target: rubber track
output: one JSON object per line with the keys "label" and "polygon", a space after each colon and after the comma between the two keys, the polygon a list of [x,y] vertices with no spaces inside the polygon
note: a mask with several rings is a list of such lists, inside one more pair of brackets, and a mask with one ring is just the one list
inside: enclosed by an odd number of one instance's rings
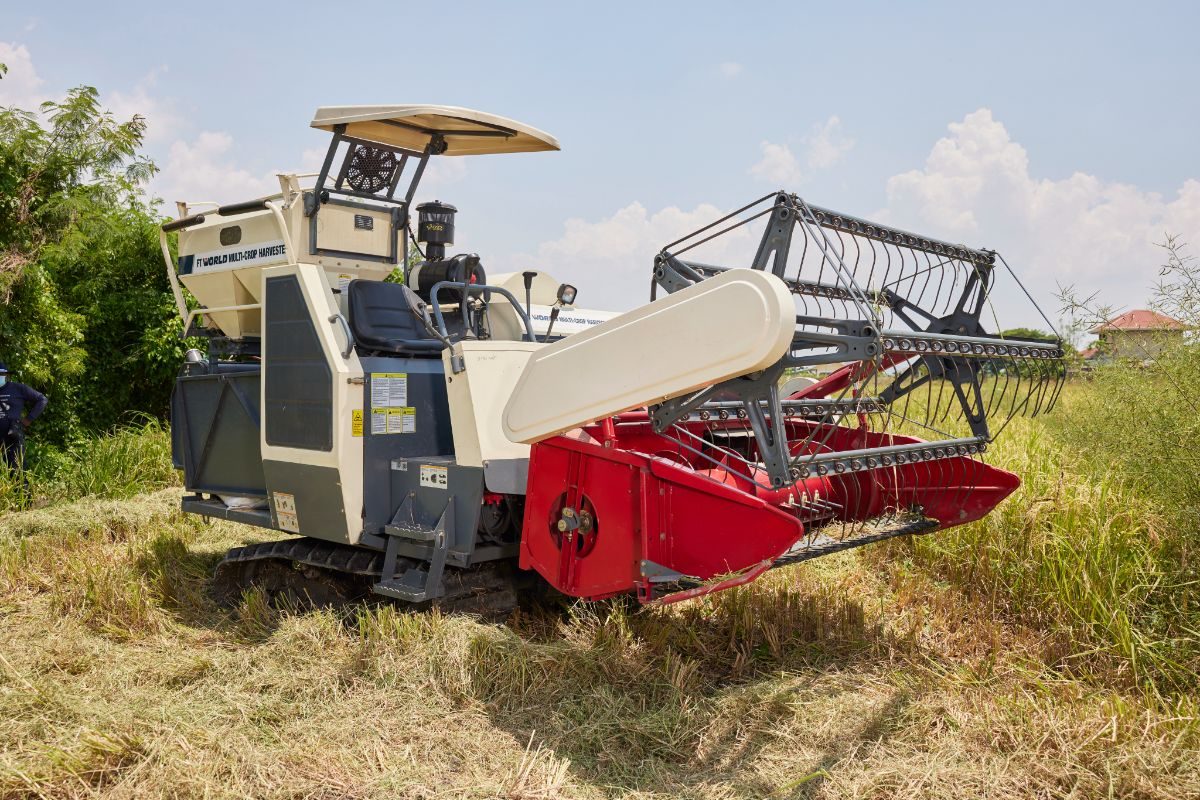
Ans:
{"label": "rubber track", "polygon": [[292,539],[260,543],[232,549],[227,553],[218,566],[218,570],[226,564],[271,559],[287,560],[341,573],[380,577],[385,554],[381,552],[327,542],[310,538]]}
{"label": "rubber track", "polygon": [[[384,553],[303,537],[259,543],[230,550],[216,568],[212,584],[214,595],[233,601],[245,590],[256,583],[254,565],[275,563],[306,566],[320,570],[320,575],[305,575],[301,569],[286,572],[289,590],[303,594],[337,583],[346,601],[369,600],[384,602],[384,597],[370,593],[370,586],[381,576]],[[443,575],[444,596],[435,600],[406,606],[421,608],[436,606],[448,611],[477,614],[489,617],[502,616],[517,608],[523,595],[542,596],[546,591],[539,580],[506,561],[490,561],[466,569],[447,567]],[[401,570],[409,566],[420,566],[419,562],[401,558],[396,567]]]}

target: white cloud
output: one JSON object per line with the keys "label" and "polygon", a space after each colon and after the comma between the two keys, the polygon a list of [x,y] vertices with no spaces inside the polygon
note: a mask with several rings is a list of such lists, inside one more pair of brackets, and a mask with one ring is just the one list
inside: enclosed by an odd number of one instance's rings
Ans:
{"label": "white cloud", "polygon": [[169,98],[164,98],[155,93],[159,75],[168,69],[164,66],[152,71],[139,80],[133,88],[125,91],[116,90],[109,93],[104,100],[105,105],[118,121],[125,121],[136,115],[140,115],[145,118],[147,125],[145,140],[150,145],[166,141],[182,127],[182,118],[176,110],[174,101]]}
{"label": "white cloud", "polygon": [[[233,137],[222,131],[203,131],[188,140],[177,136],[184,126],[175,99],[158,93],[158,79],[167,67],[159,67],[146,74],[131,88],[114,90],[103,95],[103,105],[119,120],[127,120],[138,114],[147,120],[146,144],[161,170],[150,185],[150,192],[171,203],[176,200],[233,202],[279,191],[275,170],[252,170],[238,163]],[[35,111],[45,99],[62,96],[61,89],[47,88],[35,69],[29,49],[22,44],[0,42],[0,62],[8,65],[8,72],[0,81],[0,106],[14,105]],[[325,152],[322,148],[304,151],[299,162],[286,165],[288,171],[316,171]]]}
{"label": "white cloud", "polygon": [[179,139],[171,144],[165,161],[160,164],[161,170],[152,187],[153,192],[170,203],[180,199],[191,202],[210,201],[225,203],[246,200],[278,191],[278,181],[272,172],[254,172],[238,165],[232,157],[233,139],[227,132],[204,131],[190,141]]}
{"label": "white cloud", "polygon": [[[562,237],[541,244],[535,253],[500,259],[498,272],[536,268],[545,270],[558,279],[580,286],[580,306],[588,308],[626,310],[648,302],[654,257],[666,244],[718,219],[725,213],[713,205],[702,204],[689,211],[670,206],[652,214],[640,202],[633,202],[607,218],[594,222],[575,218],[566,220]],[[689,253],[686,257],[708,263],[744,265],[753,255],[759,232],[741,228]]]}
{"label": "white cloud", "polygon": [[[1057,181],[1031,175],[1028,155],[986,108],[949,125],[949,135],[934,144],[923,168],[895,175],[886,182],[887,206],[868,217],[947,240],[1000,249],[1052,320],[1057,316],[1056,285],[1074,283],[1087,293],[1102,289],[1102,300],[1131,308],[1143,304],[1163,256],[1155,245],[1167,230],[1200,247],[1200,180],[1188,179],[1170,196],[1079,172]],[[582,305],[626,310],[647,300],[653,256],[664,244],[722,216],[716,205],[702,204],[690,211],[672,207],[653,212],[635,202],[598,221],[568,219],[561,236],[540,246],[534,254],[504,260],[503,269],[543,268],[580,286]],[[751,258],[761,230],[750,225],[713,242],[709,253],[693,252],[695,260],[738,266]],[[995,304],[1002,325],[1043,324],[1003,269],[996,283]],[[763,159],[751,172],[774,183],[800,177],[795,155],[786,146],[763,142]],[[827,122],[820,130],[838,130]],[[864,209],[846,208],[852,214]]]}
{"label": "white cloud", "polygon": [[749,173],[759,179],[780,188],[800,183],[802,176],[798,160],[790,148],[785,144],[778,144],[763,140],[760,144],[761,157],[759,161],[749,168]]}
{"label": "white cloud", "polygon": [[[825,169],[836,165],[853,147],[856,142],[843,134],[839,117],[834,114],[823,123],[813,126],[812,133],[802,140],[805,146],[804,157],[808,167],[818,169]],[[800,183],[804,176],[799,158],[787,143],[775,143],[763,140],[760,144],[761,157],[749,170],[750,175],[779,188],[787,188]]]}
{"label": "white cloud", "polygon": [[[443,188],[460,182],[466,177],[468,168],[468,158],[462,157],[431,157],[428,163],[419,186],[420,193],[424,196]],[[414,167],[410,163],[401,182],[405,187],[412,176]]]}
{"label": "white cloud", "polygon": [[1172,197],[1079,172],[1057,181],[1031,175],[1026,149],[1012,140],[1006,128],[985,107],[948,126],[951,134],[934,144],[923,168],[894,176],[887,183],[888,204],[882,216],[896,224],[976,246],[997,247],[1024,279],[1047,312],[1056,312],[1055,283],[1074,284],[1088,293],[1100,289],[1108,302],[1128,307],[1142,304],[1155,277],[1162,255],[1154,246],[1167,230],[1200,245],[1200,180],[1186,179]]}
{"label": "white cloud", "polygon": [[0,107],[16,106],[26,110],[36,111],[42,102],[47,99],[43,86],[45,82],[36,72],[28,49],[23,44],[0,42],[0,63],[7,65],[8,71],[0,80]]}
{"label": "white cloud", "polygon": [[733,79],[740,75],[744,70],[744,66],[737,62],[727,61],[719,64],[717,69],[720,75],[726,79]]}
{"label": "white cloud", "polygon": [[825,123],[815,126],[811,135],[805,139],[807,147],[806,159],[809,166],[816,168],[829,168],[835,165],[853,148],[855,141],[842,133],[840,118],[833,114]]}
{"label": "white cloud", "polygon": [[[140,114],[147,122],[145,141],[151,145],[166,141],[180,126],[180,118],[171,99],[161,97],[154,92],[158,77],[167,67],[159,67],[142,77],[132,88],[107,92],[102,98],[102,105],[119,121],[126,121]],[[62,87],[47,87],[44,80],[38,75],[28,48],[21,44],[0,42],[0,62],[8,65],[8,72],[0,80],[0,106],[14,106],[36,112],[44,101],[63,97],[66,92]]]}

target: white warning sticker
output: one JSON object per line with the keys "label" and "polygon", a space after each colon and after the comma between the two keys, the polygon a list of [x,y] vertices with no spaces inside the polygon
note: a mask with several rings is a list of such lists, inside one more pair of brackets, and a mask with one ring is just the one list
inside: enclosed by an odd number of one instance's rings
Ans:
{"label": "white warning sticker", "polygon": [[272,503],[275,511],[276,523],[279,529],[295,533],[299,532],[298,518],[294,495],[281,492],[272,492]]}
{"label": "white warning sticker", "polygon": [[381,435],[415,433],[416,429],[416,409],[412,407],[394,408],[379,407],[371,409],[371,432],[373,436]]}
{"label": "white warning sticker", "polygon": [[371,404],[373,408],[391,408],[404,407],[408,405],[407,390],[407,373],[371,373]]}
{"label": "white warning sticker", "polygon": [[416,429],[415,422],[415,408],[411,407],[393,408],[387,410],[387,419],[386,428],[388,434],[397,433],[414,433]]}
{"label": "white warning sticker", "polygon": [[420,466],[420,485],[424,487],[440,489],[448,489],[448,468],[443,466],[427,465]]}

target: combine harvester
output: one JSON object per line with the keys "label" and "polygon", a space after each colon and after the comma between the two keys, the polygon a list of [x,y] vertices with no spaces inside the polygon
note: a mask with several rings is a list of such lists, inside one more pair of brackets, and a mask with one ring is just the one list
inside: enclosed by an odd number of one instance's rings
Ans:
{"label": "combine harvester", "polygon": [[[173,451],[186,486],[183,511],[292,534],[290,538],[234,549],[219,566],[217,587],[229,595],[248,583],[345,599],[365,590],[412,603],[492,610],[511,607],[522,591],[548,585],[569,596],[593,599],[632,593],[642,602],[668,603],[747,583],[769,569],[896,536],[927,533],[981,518],[1019,485],[1017,476],[983,464],[984,452],[1009,419],[1050,409],[1064,380],[1061,341],[1013,341],[988,332],[983,323],[999,261],[997,253],[946,243],[823,209],[785,191],[768,195],[663,248],[653,261],[650,303],[620,315],[576,310],[576,290],[539,270],[488,277],[477,254],[446,255],[455,238],[455,208],[435,201],[411,208],[429,158],[558,150],[554,137],[514,121],[461,108],[426,105],[319,108],[311,126],[333,134],[323,165],[310,188],[283,174],[277,195],[227,206],[179,204],[179,218],[163,225],[162,249],[187,336],[207,336],[208,352],[189,351],[172,400]],[[412,217],[423,258],[399,284],[383,280],[407,262]],[[695,260],[715,248],[724,265]],[[170,256],[169,232],[178,232],[178,259]],[[824,374],[816,382],[793,379],[806,370]]]}

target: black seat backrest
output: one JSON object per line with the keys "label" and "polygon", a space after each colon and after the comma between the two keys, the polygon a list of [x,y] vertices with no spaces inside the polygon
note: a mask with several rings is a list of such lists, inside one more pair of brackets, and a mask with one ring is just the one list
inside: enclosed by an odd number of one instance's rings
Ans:
{"label": "black seat backrest", "polygon": [[441,341],[429,335],[421,321],[416,318],[405,301],[400,284],[368,280],[353,280],[347,285],[349,324],[357,345],[371,351],[399,354],[437,354],[443,347]]}

